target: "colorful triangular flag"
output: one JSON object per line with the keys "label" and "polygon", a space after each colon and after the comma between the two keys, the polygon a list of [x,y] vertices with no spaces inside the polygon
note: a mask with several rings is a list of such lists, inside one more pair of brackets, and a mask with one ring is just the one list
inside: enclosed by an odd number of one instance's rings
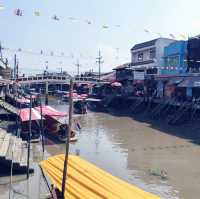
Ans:
{"label": "colorful triangular flag", "polygon": [[23,14],[22,10],[18,8],[18,9],[15,10],[14,13],[16,16],[23,16]]}
{"label": "colorful triangular flag", "polygon": [[89,20],[85,20],[85,22],[89,25],[91,25],[93,23]]}
{"label": "colorful triangular flag", "polygon": [[54,20],[59,21],[60,19],[55,15],[51,18]]}
{"label": "colorful triangular flag", "polygon": [[109,27],[105,25],[103,25],[102,28],[104,29],[108,29]]}
{"label": "colorful triangular flag", "polygon": [[183,34],[179,34],[181,35],[179,36],[185,40],[188,38]]}
{"label": "colorful triangular flag", "polygon": [[174,35],[170,33],[169,35],[172,39],[176,39],[175,35]]}
{"label": "colorful triangular flag", "polygon": [[35,11],[34,14],[36,16],[40,16],[41,15],[39,11]]}

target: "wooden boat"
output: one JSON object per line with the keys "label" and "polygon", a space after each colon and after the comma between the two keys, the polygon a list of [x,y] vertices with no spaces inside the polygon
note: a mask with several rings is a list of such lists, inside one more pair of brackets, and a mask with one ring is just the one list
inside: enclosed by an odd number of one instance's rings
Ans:
{"label": "wooden boat", "polygon": [[[24,96],[20,95],[16,96],[12,94],[7,94],[5,97],[5,101],[18,108],[28,108],[30,105],[30,95],[22,95]],[[31,95],[32,99],[32,107],[37,106],[38,104],[38,96],[36,95]]]}
{"label": "wooden boat", "polygon": [[[69,96],[70,96],[69,92],[65,92],[63,96],[62,97],[62,101],[68,102],[69,100]],[[75,90],[72,94],[73,98],[77,98],[78,95],[76,91]]]}
{"label": "wooden boat", "polygon": [[[41,117],[39,113],[33,107],[31,110],[31,142],[38,142],[40,139],[40,123]],[[23,108],[25,109],[20,109],[19,114],[20,126],[21,128],[20,135],[23,140],[28,140],[29,132],[29,121],[30,109],[28,108]]]}
{"label": "wooden boat", "polygon": [[[89,162],[77,156],[73,155],[69,155],[68,160],[67,167],[68,165],[67,174],[67,178],[64,189],[64,198],[75,198],[100,199],[104,198],[115,199],[159,199],[161,198],[151,193],[145,191],[131,184],[120,179],[101,169]],[[51,194],[52,198],[61,198],[62,187],[63,173],[65,154],[60,154],[55,156],[50,157],[46,160],[40,161],[40,167]],[[49,180],[52,185],[50,190]],[[49,181],[46,181],[48,177]]]}
{"label": "wooden boat", "polygon": [[81,98],[83,97],[75,99],[73,100],[74,104],[73,102],[73,108],[75,109],[73,109],[75,114],[86,114],[87,112],[87,100],[86,102],[85,98]]}
{"label": "wooden boat", "polygon": [[[61,142],[65,142],[67,137],[67,133],[68,128],[67,121],[67,114],[59,111],[50,106],[42,106],[42,112],[44,119],[45,117],[44,124],[44,131],[47,136],[54,138],[59,141]],[[72,129],[70,141],[75,141],[78,139],[76,138],[75,140],[75,131],[73,130]],[[40,107],[35,107],[35,108],[38,112],[40,111]]]}

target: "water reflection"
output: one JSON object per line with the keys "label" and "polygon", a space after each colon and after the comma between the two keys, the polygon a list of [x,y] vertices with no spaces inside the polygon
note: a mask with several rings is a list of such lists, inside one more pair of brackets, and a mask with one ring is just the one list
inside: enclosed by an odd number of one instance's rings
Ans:
{"label": "water reflection", "polygon": [[[200,191],[198,186],[200,181],[200,170],[199,172],[200,161],[198,157],[200,152],[200,146],[192,143],[188,140],[172,135],[166,133],[154,128],[146,122],[139,122],[129,117],[109,115],[111,114],[89,112],[87,115],[82,115],[76,116],[76,120],[79,120],[82,128],[78,134],[79,138],[77,142],[70,144],[70,152],[75,154],[79,152],[80,156],[111,173],[146,190],[159,195],[164,199],[187,198],[198,198]],[[42,149],[41,144],[32,146],[34,163],[32,164],[35,169],[35,175],[30,179],[29,184],[31,199],[41,197],[47,192],[37,164],[42,158]],[[65,152],[65,144],[52,144],[45,145],[46,152],[43,158],[53,155]],[[25,189],[26,185],[24,181],[15,185],[17,189]],[[55,105],[59,110],[68,110],[65,104],[60,103],[59,105]],[[8,188],[2,188],[0,184],[0,190],[3,189],[7,195]],[[53,141],[46,139],[47,144]]]}

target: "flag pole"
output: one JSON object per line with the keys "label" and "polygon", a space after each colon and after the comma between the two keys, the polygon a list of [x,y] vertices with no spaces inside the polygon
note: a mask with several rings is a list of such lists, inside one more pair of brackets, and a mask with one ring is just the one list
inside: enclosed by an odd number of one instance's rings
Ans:
{"label": "flag pole", "polygon": [[44,131],[43,118],[42,103],[42,94],[40,89],[40,96],[39,94],[40,102],[40,114],[41,118],[40,119],[40,131],[42,139],[42,150],[44,155]]}
{"label": "flag pole", "polygon": [[32,109],[32,96],[30,93],[30,100],[29,115],[29,127],[28,140],[28,144],[27,159],[27,180],[29,177],[29,171],[30,157],[30,145],[31,137],[32,131],[31,133],[32,129],[31,115]]}
{"label": "flag pole", "polygon": [[69,107],[69,117],[68,126],[66,134],[66,147],[64,163],[63,175],[62,184],[62,189],[61,198],[64,199],[65,197],[65,188],[67,176],[67,166],[69,150],[69,143],[71,135],[72,118],[73,104],[73,95],[72,97],[73,91],[73,81],[74,80],[70,79],[70,90]]}

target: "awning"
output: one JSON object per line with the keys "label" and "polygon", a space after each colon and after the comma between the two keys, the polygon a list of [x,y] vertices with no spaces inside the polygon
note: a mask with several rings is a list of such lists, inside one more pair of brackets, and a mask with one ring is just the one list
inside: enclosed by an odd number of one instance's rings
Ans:
{"label": "awning", "polygon": [[23,97],[22,98],[18,98],[15,100],[19,103],[24,104],[25,103],[29,104],[30,102],[30,100]]}
{"label": "awning", "polygon": [[200,77],[185,77],[183,81],[177,86],[179,87],[200,87]]}
{"label": "awning", "polygon": [[[22,122],[29,121],[29,119],[30,109],[28,108],[23,108],[25,109],[20,109],[19,112],[19,116]],[[36,111],[33,107],[31,110],[31,118],[32,122],[34,120],[40,120],[41,118],[41,116],[38,111]]]}
{"label": "awning", "polygon": [[168,85],[178,84],[182,82],[184,78],[182,77],[172,77],[174,78],[169,78],[167,84]]}
{"label": "awning", "polygon": [[[159,199],[159,197],[144,191],[143,190],[120,179],[111,175],[103,170],[84,160],[77,156],[69,155],[68,164],[68,172],[66,185],[65,192],[65,198],[71,198],[76,199],[74,198],[87,199],[100,199],[104,198],[115,199]],[[49,178],[52,184],[61,191],[62,183],[63,170],[64,160],[64,153],[56,156],[51,157],[39,163],[44,172]]]}
{"label": "awning", "polygon": [[[43,116],[50,116],[63,117],[67,115],[67,113],[63,112],[61,112],[57,110],[50,106],[42,106],[42,112]],[[35,108],[39,113],[40,111],[40,107],[35,107]]]}
{"label": "awning", "polygon": [[123,85],[119,82],[113,82],[111,85],[111,86],[116,87],[121,87]]}

